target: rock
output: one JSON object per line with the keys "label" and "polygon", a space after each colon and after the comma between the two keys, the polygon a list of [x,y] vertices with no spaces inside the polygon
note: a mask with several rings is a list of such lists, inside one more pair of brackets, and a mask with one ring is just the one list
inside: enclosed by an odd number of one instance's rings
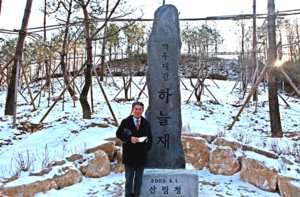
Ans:
{"label": "rock", "polygon": [[69,157],[66,157],[66,159],[67,161],[72,162],[83,158],[83,156],[79,154],[74,154]]}
{"label": "rock", "polygon": [[87,166],[85,165],[81,165],[83,166],[79,166],[81,167],[79,168],[83,175],[85,175],[87,171]]}
{"label": "rock", "polygon": [[178,12],[177,8],[172,5],[168,4],[158,8],[155,13],[153,27],[147,44],[148,67],[146,72],[146,76],[149,99],[149,106],[146,112],[146,119],[150,122],[153,139],[152,149],[148,153],[148,159],[146,168],[175,169],[185,169],[185,160],[184,153],[181,141],[181,131],[182,127],[181,106],[180,81],[179,72],[179,58],[181,46],[180,29],[179,25]]}
{"label": "rock", "polygon": [[119,164],[115,163],[111,163],[110,166],[110,170],[111,172],[115,172],[117,168],[117,165]]}
{"label": "rock", "polygon": [[74,166],[65,166],[64,168],[63,166],[61,170],[59,170],[60,174],[56,174],[53,178],[57,185],[59,189],[76,184],[81,182],[83,178],[83,176],[80,170],[79,170]]}
{"label": "rock", "polygon": [[60,166],[66,164],[66,161],[64,160],[60,160],[62,161],[55,161],[50,164],[49,163],[47,167],[50,168],[56,166]]}
{"label": "rock", "polygon": [[293,165],[294,163],[287,159],[283,157],[281,157],[282,162],[289,165]]}
{"label": "rock", "polygon": [[117,164],[117,168],[115,172],[116,173],[121,173],[125,172],[125,165],[123,164]]}
{"label": "rock", "polygon": [[286,197],[299,197],[300,195],[300,180],[295,178],[289,177],[282,175],[278,175],[278,185],[280,192],[281,196]]}
{"label": "rock", "polygon": [[4,183],[5,183],[5,184],[13,181],[18,179],[18,175],[16,175],[2,182]]}
{"label": "rock", "polygon": [[217,135],[212,135],[197,133],[182,133],[182,136],[198,137],[200,137],[204,139],[208,142],[210,143],[216,139],[217,137]]}
{"label": "rock", "polygon": [[100,178],[104,176],[106,176],[110,174],[110,162],[107,155],[104,151],[100,150],[96,152],[95,153],[95,157],[92,159],[88,161],[86,173],[84,173],[84,176],[90,178]]}
{"label": "rock", "polygon": [[263,190],[272,192],[276,191],[276,189],[278,173],[275,168],[275,160],[266,157],[255,153],[250,151],[247,151],[243,156],[241,173],[240,174],[240,179],[245,182],[250,183],[255,186]]}
{"label": "rock", "polygon": [[107,155],[110,161],[113,161],[114,155],[115,145],[116,143],[112,141],[108,141],[110,142],[106,142],[96,147],[92,148],[86,150],[87,155],[88,154],[96,152],[100,150],[104,151]]}
{"label": "rock", "polygon": [[53,169],[51,168],[47,168],[45,169],[41,170],[43,171],[37,172],[32,172],[28,175],[31,176],[42,176],[46,174],[50,174],[48,173]]}
{"label": "rock", "polygon": [[22,196],[23,197],[31,197],[38,193],[48,191],[52,189],[58,189],[58,187],[56,183],[55,183],[53,179],[44,179],[46,180],[39,181],[29,184],[25,185],[13,186],[12,187],[8,186],[3,186],[2,189],[0,187],[0,196],[3,197],[7,196],[12,197]]}
{"label": "rock", "polygon": [[123,142],[116,137],[111,137],[113,138],[107,138],[104,140],[109,141],[114,141],[116,143],[115,146],[119,146],[122,147],[123,143]]}
{"label": "rock", "polygon": [[242,146],[240,142],[235,140],[230,139],[221,137],[218,137],[213,143],[214,145],[219,146],[227,146],[233,148],[231,149],[235,151],[240,148],[242,147],[240,146]]}
{"label": "rock", "polygon": [[116,152],[116,159],[118,164],[121,164],[122,162],[122,148],[118,148]]}
{"label": "rock", "polygon": [[203,139],[198,137],[197,138],[185,136],[182,136],[182,142],[186,160],[187,163],[191,163],[195,168],[196,169],[201,170],[205,167],[208,167],[209,161],[209,155],[210,149],[206,141],[206,140]]}
{"label": "rock", "polygon": [[263,155],[270,158],[277,159],[278,159],[278,155],[274,153],[266,151],[265,150],[250,146],[251,145],[242,145],[242,150],[245,151],[252,151],[261,155]]}
{"label": "rock", "polygon": [[25,196],[31,197],[40,192],[44,192],[48,191],[52,189],[58,189],[58,185],[56,183],[53,179],[47,179],[43,181],[40,181],[27,185],[24,186]]}
{"label": "rock", "polygon": [[212,174],[228,175],[232,175],[239,171],[241,167],[239,162],[235,154],[231,148],[229,147],[218,146],[210,153],[209,160],[209,169]]}

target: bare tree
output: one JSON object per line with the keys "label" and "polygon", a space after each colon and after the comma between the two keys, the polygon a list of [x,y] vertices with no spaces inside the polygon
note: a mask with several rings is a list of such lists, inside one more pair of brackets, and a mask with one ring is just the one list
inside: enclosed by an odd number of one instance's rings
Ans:
{"label": "bare tree", "polygon": [[[85,74],[85,84],[80,95],[80,102],[82,107],[83,113],[83,118],[86,119],[91,119],[91,111],[87,98],[92,78],[91,71],[93,65],[92,52],[92,41],[94,40],[98,40],[103,39],[106,37],[96,38],[95,38],[100,31],[107,25],[107,23],[115,12],[121,1],[122,0],[117,0],[117,1],[110,12],[103,25],[92,35],[90,33],[90,29],[91,21],[98,18],[94,15],[101,14],[102,14],[103,10],[101,10],[101,6],[99,9],[99,0],[88,0],[85,4],[85,0],[74,0],[82,9],[84,15],[85,27],[86,44],[87,56]],[[128,27],[129,26],[124,26],[117,31],[109,36],[113,36],[120,32],[123,29]],[[98,5],[98,8],[96,8],[92,5]]]}
{"label": "bare tree", "polygon": [[[71,20],[71,15],[76,11],[73,11],[73,0],[53,0],[52,5],[50,1],[48,4],[48,7],[53,11],[49,11],[48,14],[52,14],[56,13],[61,10],[60,9],[61,7],[65,10],[60,12],[64,14],[65,14],[66,11],[67,17],[66,21],[64,21],[58,18],[57,14],[56,16],[57,20],[61,22],[64,22],[66,26],[64,33],[64,37],[63,41],[62,50],[60,54],[60,59],[61,69],[63,73],[64,81],[64,82],[67,86],[69,84],[69,80],[67,76],[67,66],[65,62],[65,58],[67,57],[66,51],[67,53],[67,46],[69,45],[68,41],[69,31],[69,27]],[[71,86],[68,89],[68,91],[72,97],[76,94]],[[54,4],[54,8],[53,6]]]}

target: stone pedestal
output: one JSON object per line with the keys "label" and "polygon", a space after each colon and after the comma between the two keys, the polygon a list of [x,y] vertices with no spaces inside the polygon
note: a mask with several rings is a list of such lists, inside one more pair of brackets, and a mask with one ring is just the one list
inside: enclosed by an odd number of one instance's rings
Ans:
{"label": "stone pedestal", "polygon": [[188,169],[145,169],[143,177],[143,182],[141,190],[141,194],[140,197],[180,197],[198,197],[198,176],[197,172],[193,167]]}

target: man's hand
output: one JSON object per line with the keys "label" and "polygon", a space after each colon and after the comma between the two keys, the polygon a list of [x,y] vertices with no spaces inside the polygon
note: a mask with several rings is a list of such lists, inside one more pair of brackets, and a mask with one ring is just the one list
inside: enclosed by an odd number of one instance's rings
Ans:
{"label": "man's hand", "polygon": [[139,141],[138,138],[135,137],[131,137],[131,142],[134,144],[138,142]]}

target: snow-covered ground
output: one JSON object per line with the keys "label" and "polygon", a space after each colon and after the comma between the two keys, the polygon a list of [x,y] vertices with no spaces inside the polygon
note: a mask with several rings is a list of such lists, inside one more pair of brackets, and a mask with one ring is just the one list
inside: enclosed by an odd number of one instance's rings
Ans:
{"label": "snow-covered ground", "polygon": [[[188,79],[182,79],[189,90],[181,86],[182,119],[183,127],[186,132],[194,132],[212,134],[220,134],[263,149],[283,154],[286,158],[294,162],[297,149],[300,153],[300,143],[294,140],[300,138],[300,100],[292,97],[287,101],[292,108],[287,108],[280,99],[280,109],[282,129],[285,137],[278,139],[270,138],[270,121],[268,111],[267,92],[264,92],[262,85],[259,87],[260,93],[255,113],[255,102],[252,102],[246,107],[231,131],[226,130],[243,103],[239,89],[235,89],[231,95],[230,93],[235,83],[234,81],[221,81],[215,80],[219,87],[218,89],[212,80],[206,79],[205,84],[220,103],[218,105],[205,89],[201,104],[196,102],[193,94],[188,105],[186,102],[193,91]],[[112,116],[101,92],[97,80],[93,77],[94,112],[90,120],[82,119],[82,110],[78,99],[74,104],[67,91],[65,95],[64,112],[62,108],[63,104],[61,99],[42,123],[45,128],[34,133],[28,133],[12,128],[12,116],[3,116],[6,99],[6,91],[0,91],[0,104],[1,108],[0,125],[0,177],[10,177],[14,172],[14,160],[20,153],[25,156],[28,152],[34,161],[34,171],[41,170],[45,152],[49,154],[50,159],[61,159],[72,154],[81,152],[88,147],[92,147],[103,143],[106,138],[114,137],[117,127],[113,125]],[[239,172],[233,176],[211,175],[208,170],[198,171],[199,177],[199,196],[279,196],[278,194],[263,191],[249,184],[239,181]],[[112,172],[109,176],[97,179],[84,178],[82,183],[56,191],[55,189],[35,196],[117,196],[123,193],[124,187],[124,174],[116,174]],[[18,99],[17,122],[20,128],[22,122],[28,122],[38,124],[48,109],[48,93],[43,92],[38,110],[32,111],[33,107],[28,104],[19,94]],[[131,105],[133,101],[127,102],[113,100],[122,86],[122,77],[113,77],[119,88],[113,87],[111,78],[102,84],[119,123],[130,114]],[[51,96],[50,106],[63,90],[56,79],[52,79],[55,83],[55,94]],[[141,89],[146,81],[140,77],[134,77],[134,81]],[[132,84],[132,97],[136,98],[140,90]],[[140,101],[144,102],[146,108],[148,105],[148,98],[142,94]],[[38,82],[30,85],[33,91],[39,90]],[[93,125],[91,123],[108,124],[106,128]],[[77,85],[80,89],[81,79],[77,78]],[[28,101],[31,100],[26,90],[25,95]],[[124,98],[123,90],[117,98]],[[292,175],[300,178],[299,173]],[[39,98],[35,102],[37,107]],[[281,169],[283,173],[288,170]],[[147,87],[145,93],[148,94]]]}

